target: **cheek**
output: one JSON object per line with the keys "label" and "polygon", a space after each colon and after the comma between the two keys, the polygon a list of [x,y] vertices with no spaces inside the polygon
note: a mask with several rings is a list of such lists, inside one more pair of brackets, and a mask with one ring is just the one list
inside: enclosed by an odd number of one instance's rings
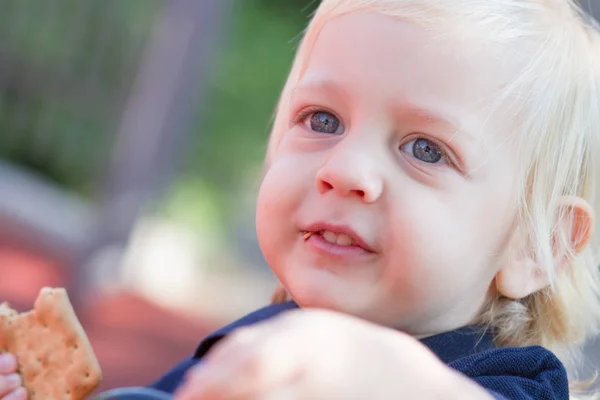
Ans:
{"label": "cheek", "polygon": [[[410,208],[410,212],[395,216],[394,231],[390,236],[394,239],[395,245],[389,244],[394,249],[389,256],[388,265],[393,266],[387,270],[387,279],[396,289],[400,289],[407,295],[415,300],[421,297],[434,297],[440,287],[447,285],[450,278],[456,284],[457,272],[455,266],[464,260],[465,239],[452,220],[447,214],[438,208],[427,209],[427,202],[422,201]],[[470,266],[462,265],[460,270],[464,271]]]}
{"label": "cheek", "polygon": [[260,188],[258,199],[258,206],[264,207],[273,208],[273,212],[282,211],[295,208],[301,201],[303,196],[301,196],[311,185],[310,172],[304,167],[305,163],[298,157],[290,157],[273,163],[266,173]]}
{"label": "cheek", "polygon": [[281,241],[291,234],[295,234],[293,220],[295,213],[310,187],[311,178],[299,168],[300,162],[296,159],[290,158],[273,163],[265,175],[259,191],[256,210],[256,224],[257,234],[260,246],[268,262],[270,254],[281,245]]}
{"label": "cheek", "polygon": [[394,266],[388,272],[390,282],[410,282],[408,290],[414,290],[415,297],[422,293],[422,288],[427,287],[432,289],[452,286],[462,288],[475,284],[488,285],[493,278],[498,256],[505,244],[508,228],[506,221],[510,219],[506,209],[506,204],[490,209],[489,204],[481,194],[465,193],[460,197],[437,196],[430,193],[417,194],[418,190],[400,207],[396,207],[390,226],[394,229],[389,236],[393,242],[386,245],[393,249],[388,265]]}
{"label": "cheek", "polygon": [[285,199],[278,196],[280,182],[284,181],[278,172],[271,168],[267,173],[264,178],[260,188],[257,200],[256,213],[256,227],[259,244],[263,252],[267,252],[277,244],[275,240],[278,235],[277,231],[281,228],[277,222],[286,212],[287,205]]}

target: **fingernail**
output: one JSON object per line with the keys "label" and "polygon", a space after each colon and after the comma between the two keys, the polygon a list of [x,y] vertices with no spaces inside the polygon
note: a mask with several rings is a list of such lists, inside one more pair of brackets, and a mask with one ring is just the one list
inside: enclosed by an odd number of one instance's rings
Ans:
{"label": "fingernail", "polygon": [[27,400],[27,392],[25,388],[23,387],[19,387],[8,395],[3,398],[3,400]]}
{"label": "fingernail", "polygon": [[7,368],[13,365],[14,361],[14,357],[11,354],[7,353],[3,353],[5,354],[0,354],[0,367],[5,367]]}
{"label": "fingernail", "polygon": [[11,388],[15,388],[21,385],[22,381],[20,375],[15,373],[4,376],[6,377],[5,378],[5,379],[9,384]]}

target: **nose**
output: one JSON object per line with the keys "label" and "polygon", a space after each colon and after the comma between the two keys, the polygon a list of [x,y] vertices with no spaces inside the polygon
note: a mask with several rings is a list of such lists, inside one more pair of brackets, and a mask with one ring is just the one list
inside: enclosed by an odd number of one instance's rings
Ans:
{"label": "nose", "polygon": [[377,155],[365,148],[346,146],[341,142],[338,148],[332,149],[326,161],[317,172],[316,177],[316,184],[318,191],[322,194],[329,192],[334,192],[341,196],[347,197],[350,196],[355,197],[366,203],[375,203],[381,197],[384,186],[383,178],[379,172],[380,168],[377,167]]}

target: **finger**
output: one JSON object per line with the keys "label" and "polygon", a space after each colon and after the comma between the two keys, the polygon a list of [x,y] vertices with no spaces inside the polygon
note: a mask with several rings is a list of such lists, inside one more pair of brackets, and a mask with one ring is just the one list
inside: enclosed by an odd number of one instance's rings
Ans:
{"label": "finger", "polygon": [[[336,397],[330,396],[322,397],[324,396],[316,397],[313,391],[308,391],[305,384],[300,380],[296,380],[276,387],[266,388],[255,386],[253,390],[247,390],[243,391],[239,390],[226,390],[207,389],[200,384],[192,388],[182,397],[175,396],[175,400],[296,400],[300,399],[305,400],[329,400]],[[239,381],[232,381],[229,386],[239,388]]]}
{"label": "finger", "polygon": [[[293,321],[295,316],[301,316],[303,313],[291,311],[286,313],[284,316],[265,321],[250,327],[243,327],[238,329],[217,343],[206,356],[205,359],[211,362],[217,361],[222,362],[237,359],[240,354],[246,351],[250,348],[255,348],[261,344],[270,340],[272,336],[279,336],[280,332],[290,325],[289,321]],[[201,368],[201,365],[195,368]]]}
{"label": "finger", "polygon": [[[267,393],[255,398],[262,400],[299,400],[297,399],[306,400],[320,400],[324,397],[316,397],[312,394],[308,394],[302,381],[298,381],[296,382],[292,382],[277,388],[273,389]],[[337,398],[334,396],[329,396],[326,400]]]}
{"label": "finger", "polygon": [[[227,397],[222,397],[221,392],[225,391],[221,389],[215,384],[211,384],[203,377],[206,375],[196,372],[200,369],[196,368],[195,372],[187,374],[183,383],[176,392],[174,396],[174,400],[213,400],[224,399]],[[225,378],[221,378],[216,376],[217,371],[213,371],[211,375],[216,383],[225,381]]]}
{"label": "finger", "polygon": [[5,375],[0,376],[0,397],[4,397],[15,389],[21,386],[22,382],[21,377],[17,374],[11,374]]}
{"label": "finger", "polygon": [[27,392],[25,388],[21,386],[7,395],[1,400],[27,400],[28,398]]}
{"label": "finger", "polygon": [[[206,356],[204,360],[211,363],[222,362],[227,362],[238,358],[240,354],[243,354],[267,338],[269,333],[265,330],[265,326],[261,325],[256,326],[241,328],[232,333],[216,344]],[[202,369],[204,365],[199,365],[198,368]]]}
{"label": "finger", "polygon": [[[200,400],[209,399],[214,400],[224,398],[220,396],[221,390],[220,385],[235,376],[241,361],[248,352],[261,335],[257,334],[259,327],[255,326],[250,328],[241,328],[220,341],[213,348],[205,357],[202,363],[194,367],[187,372],[185,376],[184,382],[174,396],[176,400]],[[206,369],[211,371],[207,374]]]}
{"label": "finger", "polygon": [[16,359],[13,354],[7,353],[5,353],[0,355],[0,375],[4,375],[16,372],[17,368],[17,363]]}
{"label": "finger", "polygon": [[[206,361],[202,366],[191,373],[185,388],[189,399],[211,399],[215,398],[232,400],[261,398],[272,391],[288,385],[299,380],[302,373],[302,367],[301,357],[293,350],[294,344],[293,336],[280,333],[280,337],[275,337],[256,343],[238,352],[235,357],[222,355]],[[229,351],[223,348],[223,352]]]}
{"label": "finger", "polygon": [[295,356],[299,350],[295,348],[294,344],[301,335],[291,322],[295,320],[290,313],[287,319],[281,318],[238,330],[221,341],[207,356],[203,363],[191,370],[186,376],[186,381],[175,399],[180,400],[195,399],[240,399],[259,398],[271,388],[281,387],[297,379],[298,363],[299,357]]}

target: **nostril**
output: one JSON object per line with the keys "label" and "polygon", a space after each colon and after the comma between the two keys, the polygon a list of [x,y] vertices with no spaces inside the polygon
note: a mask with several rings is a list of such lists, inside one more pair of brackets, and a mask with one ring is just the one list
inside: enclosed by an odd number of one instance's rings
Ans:
{"label": "nostril", "polygon": [[328,182],[324,180],[319,180],[319,187],[320,191],[324,193],[329,191],[333,189],[333,185]]}

